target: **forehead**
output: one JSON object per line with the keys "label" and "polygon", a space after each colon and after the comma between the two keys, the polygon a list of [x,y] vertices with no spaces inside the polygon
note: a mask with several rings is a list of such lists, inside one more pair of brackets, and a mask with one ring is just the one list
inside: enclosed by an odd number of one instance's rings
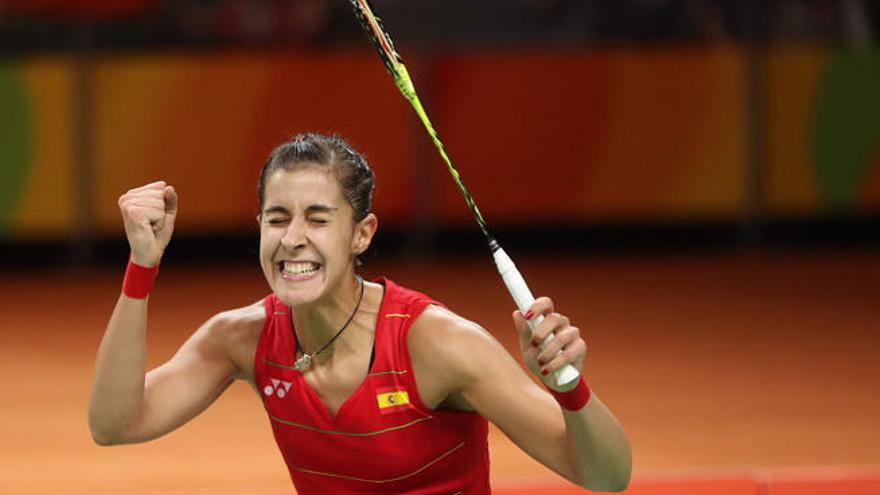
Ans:
{"label": "forehead", "polygon": [[304,208],[314,204],[322,204],[328,206],[341,207],[347,204],[342,194],[341,186],[329,167],[305,166],[291,171],[280,169],[273,172],[267,177],[264,190],[264,207],[270,207],[274,205],[299,206]]}

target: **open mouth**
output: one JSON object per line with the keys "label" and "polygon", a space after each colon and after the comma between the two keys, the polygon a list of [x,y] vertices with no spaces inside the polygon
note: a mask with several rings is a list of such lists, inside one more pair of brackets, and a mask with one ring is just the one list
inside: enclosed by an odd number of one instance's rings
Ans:
{"label": "open mouth", "polygon": [[310,278],[321,269],[322,265],[314,262],[304,261],[282,261],[278,263],[280,272],[283,278],[289,280],[302,280]]}

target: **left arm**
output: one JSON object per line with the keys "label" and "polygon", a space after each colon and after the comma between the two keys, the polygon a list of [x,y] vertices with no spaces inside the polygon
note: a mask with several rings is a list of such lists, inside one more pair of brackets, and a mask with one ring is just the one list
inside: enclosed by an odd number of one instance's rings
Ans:
{"label": "left arm", "polygon": [[[596,395],[592,394],[587,404],[578,411],[564,411],[547,391],[535,384],[498,341],[477,325],[441,308],[429,308],[415,321],[409,344],[420,392],[430,407],[446,401],[477,411],[495,424],[516,444],[530,456],[575,484],[596,491],[621,491],[628,485],[631,469],[631,456],[628,441],[619,423]],[[552,301],[541,297],[532,305],[533,314],[543,314],[546,319],[533,335],[519,311],[514,314],[524,358],[528,368],[550,384],[554,371],[569,363],[581,370],[586,347],[577,328],[570,326],[567,318],[553,312]],[[551,331],[557,335],[544,351],[530,344],[533,338],[537,341]],[[548,361],[542,366],[538,364],[538,358]],[[539,374],[545,368],[547,375]]]}

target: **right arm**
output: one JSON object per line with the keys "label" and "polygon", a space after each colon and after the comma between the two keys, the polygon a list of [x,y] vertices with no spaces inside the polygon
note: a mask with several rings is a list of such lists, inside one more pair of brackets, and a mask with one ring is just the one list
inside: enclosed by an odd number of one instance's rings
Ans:
{"label": "right arm", "polygon": [[[162,435],[180,426],[210,405],[234,379],[239,370],[230,358],[223,342],[229,326],[235,323],[236,317],[218,315],[199,328],[167,363],[146,374],[146,334],[148,298],[137,299],[121,294],[114,309],[98,351],[88,411],[89,425],[94,440],[101,445],[142,442]],[[177,196],[173,188],[161,181],[126,192],[119,201],[133,262],[147,267],[157,265],[171,237],[177,208]]]}
{"label": "right arm", "polygon": [[145,373],[147,300],[136,300],[120,295],[99,349],[96,363],[88,414],[91,434],[97,444],[106,445],[144,442],[161,436],[181,426],[207,408],[234,380],[240,371],[231,359],[222,341],[237,319],[226,314],[218,315],[204,324],[187,340],[170,360],[149,372]]}

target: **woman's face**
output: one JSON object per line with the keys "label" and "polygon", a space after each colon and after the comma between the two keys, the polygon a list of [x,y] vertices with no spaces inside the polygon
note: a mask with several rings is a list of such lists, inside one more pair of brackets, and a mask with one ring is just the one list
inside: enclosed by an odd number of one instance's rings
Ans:
{"label": "woman's face", "polygon": [[260,222],[260,261],[265,277],[276,296],[286,304],[293,306],[316,302],[333,292],[353,271],[354,255],[366,249],[375,229],[375,217],[371,214],[356,225],[353,220],[353,210],[343,196],[341,187],[329,168],[304,165],[293,171],[277,170],[266,178]]}

